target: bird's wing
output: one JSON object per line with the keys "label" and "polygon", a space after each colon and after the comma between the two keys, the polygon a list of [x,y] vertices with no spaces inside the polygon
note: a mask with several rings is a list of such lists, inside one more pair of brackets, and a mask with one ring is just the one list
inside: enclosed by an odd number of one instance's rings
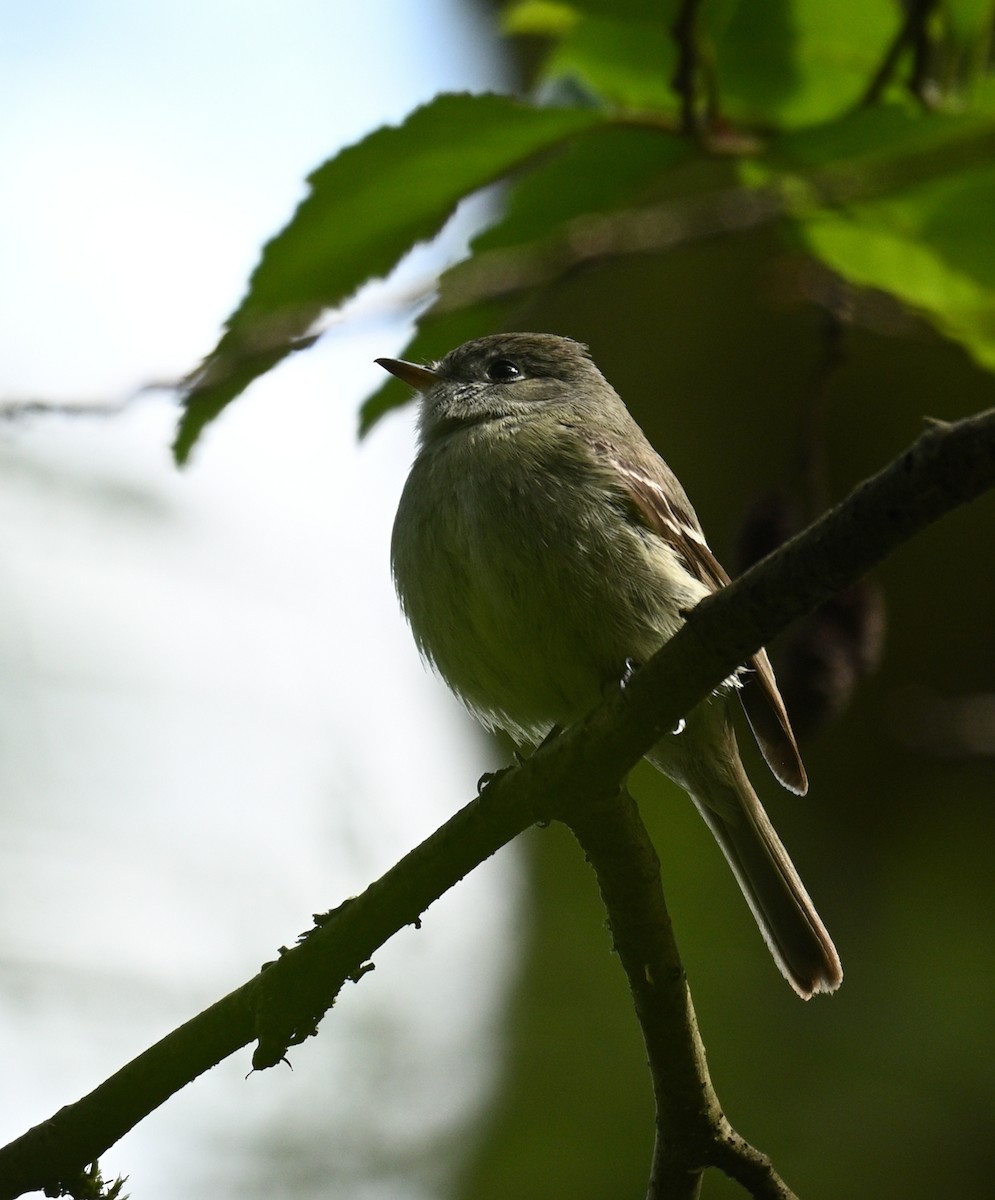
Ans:
{"label": "bird's wing", "polygon": [[[730,578],[708,546],[693,508],[677,478],[666,464],[653,452],[652,468],[644,465],[605,443],[592,441],[591,448],[599,458],[610,463],[635,519],[670,545],[693,576],[714,591],[729,584]],[[781,695],[766,651],[761,649],[749,662],[750,670],[742,676],[739,695],[756,740],[771,770],[784,787],[798,794],[804,794],[808,788],[807,776]]]}

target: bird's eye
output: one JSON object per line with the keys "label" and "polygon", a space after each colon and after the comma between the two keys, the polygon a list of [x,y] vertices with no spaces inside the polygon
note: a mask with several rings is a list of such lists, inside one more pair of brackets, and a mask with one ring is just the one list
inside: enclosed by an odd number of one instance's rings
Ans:
{"label": "bird's eye", "polygon": [[489,380],[500,383],[513,381],[521,377],[522,373],[519,367],[509,359],[494,359],[487,367],[486,373]]}

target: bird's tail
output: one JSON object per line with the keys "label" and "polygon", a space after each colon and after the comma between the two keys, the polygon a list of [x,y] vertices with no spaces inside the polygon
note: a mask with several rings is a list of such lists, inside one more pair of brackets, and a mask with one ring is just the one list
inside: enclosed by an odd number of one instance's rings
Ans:
{"label": "bird's tail", "polygon": [[832,992],[840,985],[843,976],[839,955],[797,872],[740,765],[735,782],[723,785],[727,793],[722,796],[692,797],[728,861],[777,965],[796,992],[805,1000],[818,992]]}
{"label": "bird's tail", "polygon": [[674,761],[660,761],[655,753],[652,759],[687,790],[712,832],[731,867],[777,965],[796,992],[805,1000],[819,992],[832,992],[840,985],[843,975],[838,953],[785,849],[746,776],[730,728],[720,771],[715,769],[715,759],[706,771],[674,771]]}

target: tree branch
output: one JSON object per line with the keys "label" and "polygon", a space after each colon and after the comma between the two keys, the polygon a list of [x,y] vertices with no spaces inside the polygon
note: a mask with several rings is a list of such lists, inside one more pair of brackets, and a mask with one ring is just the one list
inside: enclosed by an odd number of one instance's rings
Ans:
{"label": "tree branch", "polygon": [[681,0],[680,8],[671,28],[671,34],[677,47],[677,64],[670,84],[680,100],[681,114],[681,129],[684,134],[692,135],[698,132],[700,125],[699,106],[697,90],[700,67],[697,41],[698,35],[697,25],[700,5],[700,0]]}
{"label": "tree branch", "polygon": [[632,798],[625,792],[581,808],[566,819],[596,874],[609,919],[613,945],[625,971],[645,1043],[656,1108],[656,1137],[647,1200],[694,1200],[699,1195],[703,1170],[710,1165],[720,1168],[761,1200],[793,1200],[793,1194],[775,1173],[771,1162],[733,1130],[725,1116],[711,1081],[686,978],[663,893],[658,857]]}
{"label": "tree branch", "polygon": [[[158,1042],[77,1103],[69,1105],[0,1150],[0,1200],[8,1200],[34,1188],[54,1190],[79,1178],[81,1170],[172,1094],[240,1047],[258,1040],[254,1064],[261,1068],[279,1060],[289,1046],[308,1038],[346,980],[359,978],[370,955],[400,928],[417,920],[430,903],[534,820],[558,817],[578,827],[590,845],[591,808],[617,795],[620,780],[664,732],[782,628],[857,579],[895,547],[938,518],[995,485],[995,410],[953,424],[933,423],[911,448],[812,526],[692,612],[683,628],[621,691],[519,768],[512,768],[362,894],[323,917],[301,942],[253,979]],[[663,1113],[680,1104],[666,1093],[669,1070],[658,1079],[653,1075]],[[696,1093],[712,1109],[702,1055]],[[656,985],[681,1003],[680,987],[664,973]],[[791,1196],[769,1181],[753,1189],[756,1196]],[[663,1032],[651,1025],[646,1039],[672,1053]],[[684,1076],[699,1052],[683,1046]],[[731,1156],[739,1163],[737,1138],[727,1130]],[[756,1155],[755,1169],[763,1175],[763,1156]]]}
{"label": "tree branch", "polygon": [[868,106],[878,102],[887,86],[891,83],[904,52],[911,48],[913,60],[907,83],[908,90],[923,104],[928,103],[932,44],[929,32],[929,22],[937,5],[937,0],[906,0],[902,24],[889,46],[861,100],[861,106]]}

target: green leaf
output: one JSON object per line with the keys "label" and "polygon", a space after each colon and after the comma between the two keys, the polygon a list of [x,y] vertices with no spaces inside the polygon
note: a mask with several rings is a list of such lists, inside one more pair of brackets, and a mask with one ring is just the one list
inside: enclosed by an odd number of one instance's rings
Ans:
{"label": "green leaf", "polygon": [[982,92],[973,110],[958,114],[926,113],[911,105],[889,104],[855,110],[840,119],[784,135],[772,141],[764,162],[779,168],[821,168],[844,169],[854,177],[876,175],[883,181],[889,174],[895,186],[986,159],[992,150],[990,140],[995,132],[995,91]]}
{"label": "green leaf", "polygon": [[899,6],[855,0],[779,0],[775,3],[740,3],[716,41],[716,67],[721,113],[747,122],[788,127],[811,124],[843,113],[858,103],[900,25]]}
{"label": "green leaf", "polygon": [[502,16],[501,27],[503,32],[510,35],[559,36],[571,29],[580,19],[580,15],[574,6],[554,0],[521,0],[521,2],[510,6]]}
{"label": "green leaf", "polygon": [[242,303],[228,320],[224,334],[193,379],[173,450],[178,461],[183,463],[203,428],[254,379],[296,347],[323,309],[340,304],[367,280],[387,273],[410,247],[437,234],[460,200],[577,133],[603,122],[606,116],[592,109],[539,108],[502,95],[442,95],[413,113],[401,126],[382,128],[319,167],[309,178],[310,191],[287,226],[267,244]]}
{"label": "green leaf", "polygon": [[662,189],[673,166],[695,154],[693,144],[663,129],[620,124],[590,130],[579,136],[527,174],[523,174],[510,191],[503,219],[481,233],[473,242],[474,252],[536,241],[571,219],[587,213],[599,213],[632,206]]}
{"label": "green leaf", "polygon": [[780,189],[805,247],[854,284],[885,290],[918,311],[948,336],[962,343],[984,367],[995,368],[995,244],[991,236],[995,190],[995,88],[979,88],[976,110],[959,114],[928,113],[895,105],[859,110],[838,121],[776,139],[765,157],[744,165],[743,174],[754,184]]}
{"label": "green leaf", "polygon": [[[619,20],[633,20],[646,21],[659,20],[668,21],[672,20],[677,8],[676,0],[635,0],[571,0],[563,7],[569,7],[579,14],[600,17],[612,17]],[[539,0],[521,0],[509,7],[509,16],[519,9],[528,9],[536,6]]]}
{"label": "green leaf", "polygon": [[631,111],[673,111],[677,104],[671,83],[676,57],[676,49],[666,20],[625,20],[612,16],[588,16],[567,29],[558,40],[545,63],[543,74],[548,81],[574,81],[604,102]]}
{"label": "green leaf", "polygon": [[980,37],[987,43],[994,14],[992,0],[945,0],[942,13],[949,22],[954,35],[965,40]]}
{"label": "green leaf", "polygon": [[[825,120],[857,105],[900,26],[899,7],[856,0],[774,0],[761,4],[732,0],[705,0],[698,9],[693,40],[699,87],[709,93],[720,117],[761,126],[793,127]],[[542,73],[547,80],[575,82],[607,103],[632,110],[673,112],[677,103],[671,84],[678,53],[673,29],[679,6],[676,2],[613,4],[610,0],[574,0],[569,4],[549,4],[531,0],[511,6],[504,21],[508,31],[540,33],[554,40]]]}
{"label": "green leaf", "polygon": [[800,221],[799,228],[808,248],[837,272],[858,285],[884,289],[927,317],[941,332],[959,342],[987,369],[995,370],[995,251],[990,234],[995,206],[995,167],[987,165],[926,183],[887,199],[853,206],[839,212],[823,211]]}
{"label": "green leaf", "polygon": [[[615,125],[592,129],[571,140],[560,151],[521,176],[510,191],[503,218],[475,238],[471,256],[442,275],[438,304],[419,319],[419,331],[403,353],[418,362],[433,361],[461,342],[507,326],[518,302],[513,298],[463,301],[461,294],[467,273],[481,256],[521,247],[529,249],[558,233],[568,221],[579,216],[624,209],[661,188],[673,164],[695,153],[689,143],[660,129]],[[411,391],[397,380],[388,380],[361,408],[360,432],[365,435],[384,414],[408,400]]]}

